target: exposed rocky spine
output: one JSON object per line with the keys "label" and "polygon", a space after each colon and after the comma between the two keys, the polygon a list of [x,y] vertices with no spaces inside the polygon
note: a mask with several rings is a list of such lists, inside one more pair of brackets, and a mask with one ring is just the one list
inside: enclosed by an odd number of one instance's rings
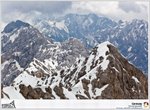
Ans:
{"label": "exposed rocky spine", "polygon": [[[88,57],[84,58],[79,58],[73,66],[68,70],[62,70],[59,72],[54,71],[48,67],[42,62],[35,59],[34,63],[29,66],[26,70],[15,79],[11,87],[3,88],[3,93],[4,91],[3,98],[9,98],[4,94],[8,94],[10,99],[12,94],[8,92],[8,88],[10,90],[15,87],[16,93],[13,94],[20,94],[26,99],[41,99],[39,98],[46,99],[148,99],[148,84],[146,76],[138,69],[126,59],[119,53],[118,49],[108,42],[103,43],[98,45],[93,49]],[[36,71],[40,70],[40,74]]]}

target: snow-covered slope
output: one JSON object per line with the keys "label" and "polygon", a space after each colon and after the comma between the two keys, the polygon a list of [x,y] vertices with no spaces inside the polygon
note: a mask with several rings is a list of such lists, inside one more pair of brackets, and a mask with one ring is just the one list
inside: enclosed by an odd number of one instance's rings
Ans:
{"label": "snow-covered slope", "polygon": [[[52,20],[41,19],[33,25],[39,29],[45,36],[49,37],[54,40],[52,41],[62,42],[71,37],[73,37],[79,39],[80,39],[87,49],[95,47],[96,45],[105,41],[108,41],[114,44],[121,52],[126,58],[140,69],[146,74],[148,73],[148,26],[148,22],[147,21],[135,19],[131,21],[125,21],[119,20],[121,21],[115,21],[106,17],[96,15],[96,14],[91,13],[83,15],[79,14],[68,14],[63,17],[59,17]],[[62,24],[58,27],[57,24]],[[51,23],[48,22],[51,21]]]}
{"label": "snow-covered slope", "polygon": [[[16,77],[10,87],[4,87],[2,91],[3,98],[8,98],[13,99],[17,94],[16,98],[21,99],[21,95],[26,99],[144,99],[148,97],[148,86],[147,79],[141,71],[128,62],[110,42],[105,42],[96,46],[91,52],[89,56],[85,58],[81,56],[77,59],[75,64],[68,69],[63,69],[59,71],[56,71],[56,63],[52,63],[52,60],[42,62],[36,59],[32,62],[29,65],[17,78]],[[10,89],[10,94],[8,90],[8,89]],[[12,97],[12,92],[14,93]]]}
{"label": "snow-covered slope", "polygon": [[[65,88],[61,86],[61,78],[60,74],[59,74],[54,71],[55,67],[55,63],[51,63],[53,62],[51,61],[42,62],[36,59],[34,59],[34,61],[30,63],[29,67],[24,70],[25,71],[16,77],[11,85],[11,86],[3,88],[3,98],[14,99],[22,99],[22,97],[28,99],[38,99],[42,98],[47,99],[58,99],[62,98],[63,99],[70,98],[74,99],[75,97],[74,95]],[[62,92],[58,90],[62,90],[63,93],[59,93]]]}
{"label": "snow-covered slope", "polygon": [[104,42],[104,43],[98,45],[94,48],[93,49],[90,55],[86,58],[82,58],[77,61],[75,65],[74,64],[68,72],[67,70],[64,79],[63,77],[64,86],[69,89],[75,94],[78,99],[87,99],[85,98],[92,99],[97,99],[113,98],[111,99],[125,98],[129,99],[134,98],[136,99],[141,98],[146,98],[147,96],[147,79],[141,71],[136,68],[125,59],[112,44],[108,42]]}
{"label": "snow-covered slope", "polygon": [[[14,26],[14,28],[10,31],[6,33],[6,28],[2,33],[2,56],[1,54],[2,62],[2,83],[5,85],[9,85],[12,83],[13,79],[17,77],[23,70],[27,68],[30,63],[33,62],[34,58],[46,63],[46,65],[52,65],[53,69],[57,69],[59,70],[62,68],[67,68],[71,66],[73,64],[77,57],[81,56],[85,56],[87,55],[87,51],[81,42],[77,39],[72,38],[72,39],[65,41],[61,43],[57,42],[52,42],[52,40],[42,35],[37,29],[32,26],[28,24],[28,26],[24,25],[25,23],[21,22],[18,28],[18,21],[15,22],[13,22],[13,26],[12,26],[12,22],[5,27],[9,28]],[[53,64],[51,64],[47,62],[51,62]]]}

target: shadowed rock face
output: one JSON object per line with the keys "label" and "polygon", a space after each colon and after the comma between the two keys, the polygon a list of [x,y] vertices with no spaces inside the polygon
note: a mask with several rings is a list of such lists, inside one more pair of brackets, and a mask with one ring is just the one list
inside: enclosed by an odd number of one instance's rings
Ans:
{"label": "shadowed rock face", "polygon": [[[106,71],[101,73],[101,71],[99,71],[97,75],[99,75],[100,79],[102,79],[98,82],[101,84],[109,83],[109,85],[103,92],[101,96],[101,98],[122,99],[147,99],[148,97],[148,84],[147,79],[143,73],[138,69],[131,64],[120,54],[116,48],[111,45],[108,45],[109,51],[110,51],[110,55],[113,55],[113,57],[109,56],[108,58],[110,62]],[[140,82],[136,82],[136,80],[135,80],[134,79],[135,76],[139,81]],[[118,71],[114,70],[115,67]],[[103,75],[104,74],[106,75]]]}
{"label": "shadowed rock face", "polygon": [[22,27],[22,26],[25,27],[29,27],[30,25],[30,24],[23,22],[19,20],[18,20],[14,22],[10,22],[4,29],[3,32],[8,33],[16,29],[18,29]]}
{"label": "shadowed rock face", "polygon": [[77,38],[81,40],[84,45],[89,48],[93,48],[97,44],[101,43],[105,41],[109,41],[114,44],[127,59],[139,68],[146,74],[148,73],[148,22],[143,20],[135,19],[131,21],[123,21],[121,20],[117,22],[106,17],[100,16],[91,13],[83,15],[79,14],[68,14],[63,17],[54,19],[55,22],[51,21],[54,23],[61,22],[63,22],[68,31],[58,29],[57,24],[54,28],[53,25],[50,25],[49,22],[42,19],[35,23],[35,24],[39,30],[42,30],[43,35],[50,35],[50,36],[54,41],[61,42],[71,37]]}
{"label": "shadowed rock face", "polygon": [[[20,29],[18,30],[14,30],[10,35],[5,33],[2,37],[2,53],[1,57],[3,60],[2,64],[3,63],[7,63],[3,66],[5,67],[2,69],[2,83],[5,85],[10,85],[15,78],[24,70],[33,59],[39,51],[40,46],[42,45],[44,46],[48,44],[48,42],[46,38],[44,38],[38,30],[30,26],[28,27],[20,27]],[[6,39],[4,36],[6,36],[7,35]],[[3,40],[8,39],[5,41]],[[16,40],[13,40],[14,39]]]}
{"label": "shadowed rock face", "polygon": [[[31,65],[21,74],[16,78],[11,86],[17,89],[22,96],[26,99],[82,99],[148,99],[148,86],[147,77],[137,68],[129,62],[119,53],[118,49],[108,42],[105,42],[95,47],[87,58],[81,58],[68,70],[63,70],[59,72],[55,72],[55,70],[52,70],[41,62],[37,60]],[[3,88],[2,93],[2,98],[7,96],[9,99],[9,93],[5,93],[5,88]],[[30,71],[31,67],[32,68],[36,67],[35,71]],[[31,80],[29,81],[25,80],[27,76]]]}
{"label": "shadowed rock face", "polygon": [[[107,44],[107,48],[110,50],[105,52],[106,58],[109,62],[107,69],[104,70],[103,71],[101,66],[97,66],[100,64],[98,62],[102,63],[104,58],[102,57],[104,56],[100,56],[98,60],[95,58],[98,52],[97,48],[94,48],[91,54],[95,55],[92,61],[91,60],[92,64],[90,69],[87,73],[86,69],[87,68],[87,62],[90,58],[91,57],[87,57],[84,61],[83,60],[82,67],[78,66],[74,68],[76,68],[76,72],[74,69],[67,74],[65,79],[66,83],[66,87],[71,88],[73,89],[77,84],[78,86],[80,82],[83,87],[84,95],[78,94],[77,93],[78,98],[83,99],[84,97],[84,99],[88,98],[88,99],[92,98],[97,99],[147,99],[148,97],[148,85],[147,78],[140,70],[130,63],[129,63],[127,59],[125,59],[113,45],[109,44]],[[95,97],[96,92],[96,88],[102,88],[107,85],[108,85],[101,93],[101,95],[96,95]],[[92,75],[96,74],[96,77],[95,77],[91,79]],[[93,95],[90,95],[90,91],[92,90]],[[77,76],[73,77],[74,73]],[[86,72],[82,75],[80,74],[84,72]],[[95,69],[97,71],[92,71]],[[93,86],[91,87],[89,89],[89,86]],[[77,68],[81,68],[80,70]]]}
{"label": "shadowed rock face", "polygon": [[12,28],[8,29],[4,29],[2,40],[2,56],[1,54],[2,62],[2,82],[4,85],[4,89],[2,86],[2,98],[5,97],[9,98],[10,93],[5,92],[5,86],[11,84],[11,89],[16,88],[13,91],[17,90],[26,99],[77,99],[148,99],[148,84],[147,77],[137,68],[132,64],[124,57],[120,53],[117,48],[112,45],[111,43],[107,42],[100,44],[93,48],[89,56],[88,56],[85,48],[79,40],[72,38],[62,43],[54,43],[49,39],[45,37],[35,28],[25,23],[16,20],[15,25],[12,22]]}
{"label": "shadowed rock face", "polygon": [[20,86],[19,84],[20,92],[24,97],[24,98],[29,99],[41,99],[39,98],[48,99],[54,99],[55,98],[52,94],[51,88],[50,87],[46,88],[45,87],[46,92],[43,92],[41,88],[33,88],[30,86],[26,86],[22,84]]}
{"label": "shadowed rock face", "polygon": [[[28,67],[31,62],[33,62],[33,59],[36,58],[41,61],[43,61],[50,58],[57,62],[58,64],[57,68],[60,69],[63,67],[69,67],[73,64],[77,57],[81,56],[85,56],[87,55],[87,51],[86,50],[80,41],[76,39],[72,39],[64,42],[61,44],[53,43],[50,38],[48,38],[42,35],[38,30],[27,23],[25,23],[21,21],[15,21],[17,22],[12,22],[7,25],[2,33],[2,47],[1,64],[3,65],[2,71],[1,69],[2,75],[1,80],[4,85],[9,86],[16,77]],[[7,30],[11,30],[8,33]],[[71,49],[72,51],[69,50]]]}

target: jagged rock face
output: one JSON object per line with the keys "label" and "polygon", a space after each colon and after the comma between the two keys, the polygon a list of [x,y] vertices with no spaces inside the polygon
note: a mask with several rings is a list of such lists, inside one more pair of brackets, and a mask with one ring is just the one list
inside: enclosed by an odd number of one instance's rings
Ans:
{"label": "jagged rock face", "polygon": [[[16,21],[11,23],[6,27],[2,33],[2,53],[1,57],[2,69],[2,82],[4,86],[1,91],[2,95],[2,98],[17,99],[82,99],[143,99],[148,98],[148,84],[147,79],[142,72],[133,65],[119,53],[119,52],[110,42],[105,42],[96,46],[91,52],[88,57],[88,53],[84,46],[84,42],[79,40],[75,38],[71,38],[61,43],[54,43],[48,38],[42,35],[37,29],[26,23],[20,21]],[[69,31],[65,25],[65,22],[63,22],[63,27],[59,27],[59,30]],[[132,48],[127,48],[128,46],[122,49],[125,50],[132,50]],[[137,28],[140,29],[139,27],[140,23],[138,22]],[[140,53],[145,53],[142,48]],[[143,31],[141,31],[141,35],[143,35]],[[107,19],[106,21],[113,22]],[[147,62],[142,64],[147,65]],[[92,18],[96,16],[91,15]],[[56,22],[55,25],[59,25]],[[144,41],[148,39],[145,38]],[[4,87],[7,85],[9,87]],[[115,24],[111,24],[114,26]]]}
{"label": "jagged rock face", "polygon": [[[86,56],[87,52],[79,40],[73,39],[65,42],[61,44],[59,43],[54,43],[48,38],[43,36],[38,30],[27,23],[25,23],[21,21],[15,21],[17,22],[12,22],[7,25],[2,33],[2,53],[1,57],[2,71],[2,83],[7,86],[11,84],[13,80],[14,79],[23,71],[28,67],[28,66],[34,59],[35,58],[43,62],[47,62],[48,61],[53,63],[52,65],[56,67],[57,67],[58,71],[64,67],[69,67],[73,64],[77,57],[82,56]],[[76,51],[75,47],[72,46],[80,46],[80,49]],[[70,51],[68,47],[70,47],[74,51]],[[67,44],[68,46],[67,48],[66,46]]]}
{"label": "jagged rock face", "polygon": [[9,33],[14,30],[17,29],[21,28],[22,26],[25,27],[29,27],[30,25],[30,24],[22,22],[23,21],[17,20],[15,23],[14,21],[10,23],[4,28],[3,32],[8,33]]}
{"label": "jagged rock face", "polygon": [[[69,65],[67,66],[70,67],[71,67],[73,63],[77,60],[75,59],[81,56],[85,57],[88,56],[88,53],[86,49],[82,43],[78,39],[74,38],[71,38],[63,42],[62,43],[62,48],[64,51],[68,51],[69,52],[65,55],[63,56],[65,57],[59,57],[61,58],[65,61],[67,62],[60,64],[63,66]],[[61,61],[62,60],[58,61],[61,62]]]}
{"label": "jagged rock face", "polygon": [[[20,94],[21,96],[15,98],[32,99],[69,99],[70,97],[69,98],[70,94],[75,100],[75,96],[69,91],[65,88],[64,87],[61,82],[61,78],[60,74],[56,73],[55,71],[55,67],[53,63],[51,62],[48,63],[46,60],[46,62],[42,62],[34,58],[34,61],[29,64],[28,68],[25,69],[18,77],[14,79],[12,84],[11,85],[11,86],[4,88],[4,90],[3,94],[4,98],[9,98],[11,99],[13,94]],[[15,88],[15,90],[16,93],[9,93],[9,91],[7,90],[14,91]],[[12,90],[13,87],[14,89]]]}
{"label": "jagged rock face", "polygon": [[[104,44],[106,45],[101,45],[105,47],[100,48],[102,46],[94,48],[89,57],[88,57],[81,61],[79,60],[76,65],[74,65],[73,69],[69,71],[66,75],[64,79],[65,84],[64,82],[66,88],[71,88],[72,90],[78,97],[80,99],[84,98],[84,99],[88,98],[101,99],[143,99],[148,98],[148,84],[147,79],[143,73],[138,69],[136,68],[125,59],[118,51],[115,47],[108,43]],[[100,50],[103,53],[99,53]]]}
{"label": "jagged rock face", "polygon": [[[115,59],[113,59],[110,57],[107,58],[111,61],[110,62],[109,65],[108,65],[110,69],[107,70],[116,75],[115,79],[114,76],[110,76],[110,81],[111,79],[113,83],[110,84],[112,84],[112,88],[115,88],[114,91],[110,91],[110,93],[113,92],[114,96],[112,97],[117,98],[135,99],[143,99],[148,98],[148,84],[147,79],[144,74],[140,70],[135,67],[130,63],[122,56],[121,56],[116,48],[110,45],[108,45],[111,55],[112,54]],[[116,68],[115,71],[114,72],[114,68]],[[116,71],[117,68],[118,71]],[[120,82],[121,80],[122,82],[122,83]],[[106,93],[104,96],[105,97]]]}
{"label": "jagged rock face", "polygon": [[[2,60],[1,64],[2,62],[2,83],[6,85],[9,85],[12,81],[15,78],[24,70],[33,59],[38,51],[41,45],[45,46],[46,45],[50,42],[47,38],[44,38],[42,34],[39,31],[28,24],[21,22],[17,21],[7,25],[6,28],[13,27],[9,33],[7,33],[4,31],[8,29],[4,29],[3,33],[2,34],[2,54],[1,56]],[[17,23],[19,22],[20,24]],[[17,26],[19,27],[14,27]]]}
{"label": "jagged rock face", "polygon": [[143,20],[135,19],[131,21],[123,21],[121,20],[118,22],[103,16],[99,16],[95,14],[91,13],[83,15],[79,14],[68,14],[63,17],[54,19],[52,20],[47,20],[43,19],[39,20],[35,23],[35,26],[45,35],[51,38],[55,41],[60,42],[62,42],[71,37],[76,38],[81,40],[84,45],[88,48],[92,48],[96,46],[96,45],[105,41],[109,41],[115,45],[126,58],[140,69],[146,74],[148,74],[148,26],[148,22]]}
{"label": "jagged rock face", "polygon": [[16,78],[15,79],[10,87],[3,87],[3,98],[12,98],[12,90],[13,94],[17,94],[17,98],[34,99],[91,99],[148,99],[148,84],[147,79],[144,74],[121,55],[117,49],[112,44],[108,42],[103,43],[98,45],[94,48],[88,57],[84,58],[85,57],[80,57],[74,65],[70,69],[64,70],[59,71],[61,72],[56,72],[53,65],[49,62],[49,66],[46,62],[42,62],[36,59],[30,64],[28,68]]}
{"label": "jagged rock face", "polygon": [[46,92],[43,92],[41,88],[33,88],[29,85],[27,88],[25,85],[21,84],[20,86],[19,84],[20,92],[26,99],[41,99],[39,98],[48,99],[53,99],[56,98],[52,95],[52,91],[50,87],[46,88],[45,87]]}

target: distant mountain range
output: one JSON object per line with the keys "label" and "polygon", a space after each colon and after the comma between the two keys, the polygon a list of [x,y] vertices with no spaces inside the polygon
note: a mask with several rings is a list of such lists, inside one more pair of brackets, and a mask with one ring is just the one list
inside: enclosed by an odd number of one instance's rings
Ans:
{"label": "distant mountain range", "polygon": [[2,91],[2,98],[7,98],[11,99],[15,98],[37,99],[41,98],[46,99],[118,99],[143,99],[148,97],[148,85],[147,80],[148,66],[148,23],[143,20],[134,20],[129,22],[121,20],[117,22],[105,17],[100,17],[94,14],[83,15],[73,14],[68,14],[68,15],[54,19],[35,19],[32,25],[19,20],[8,23],[2,33],[1,41],[2,45],[1,54],[1,79],[3,88]]}
{"label": "distant mountain range", "polygon": [[121,21],[123,20],[117,21],[117,22],[108,18],[94,14],[81,15],[75,14],[68,14],[63,17],[47,20],[39,19],[34,21],[34,26],[40,30],[45,36],[49,37],[54,41],[58,42],[62,42],[70,38],[71,37],[79,39],[86,48],[90,49],[97,45],[98,44],[103,42],[108,41],[114,44],[128,60],[140,69],[146,74],[148,73],[148,23],[147,21],[135,19],[131,21]]}
{"label": "distant mountain range", "polygon": [[[79,56],[84,56],[85,58],[88,54],[88,53],[86,49],[82,43],[77,39],[73,38],[71,38],[68,40],[61,43],[56,42],[52,42],[50,38],[43,36],[37,29],[30,25],[24,25],[27,24],[21,21],[15,21],[17,22],[12,22],[8,24],[2,33],[2,56],[1,54],[2,62],[2,81],[5,85],[9,85],[12,83],[13,79],[17,77],[33,60],[35,58],[39,59],[41,61],[47,61],[45,60],[51,61],[56,64],[55,65],[58,70],[59,70],[63,68],[67,68],[71,66],[76,60]],[[19,28],[17,25],[19,24],[17,23],[20,22]],[[14,27],[14,23],[16,23],[16,24]],[[12,31],[7,31],[5,30],[10,30]],[[10,24],[13,24],[12,27]],[[10,27],[11,29],[8,28]]]}

